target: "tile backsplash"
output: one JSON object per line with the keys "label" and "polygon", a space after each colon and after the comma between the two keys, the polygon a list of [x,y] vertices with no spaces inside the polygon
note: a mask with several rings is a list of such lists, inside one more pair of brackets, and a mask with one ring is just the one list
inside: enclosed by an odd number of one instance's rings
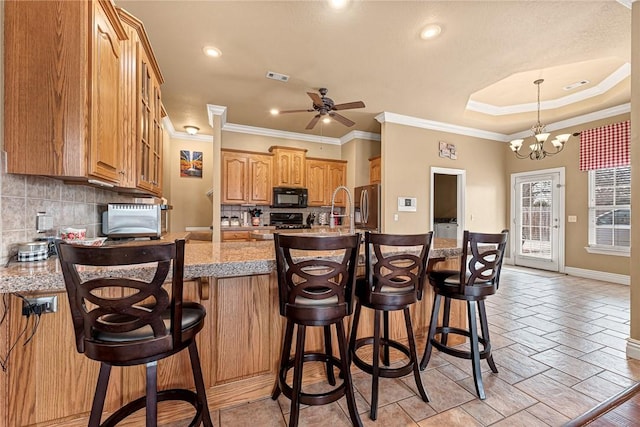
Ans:
{"label": "tile backsplash", "polygon": [[[0,174],[0,263],[5,264],[9,258],[17,253],[17,245],[41,237],[57,234],[59,229],[65,227],[86,228],[88,238],[99,236],[102,220],[99,215],[99,206],[114,202],[133,202],[132,197],[101,189],[83,185],[66,184],[59,180],[37,176]],[[53,218],[53,229],[47,233],[36,233],[36,216],[37,212],[45,212]]]}

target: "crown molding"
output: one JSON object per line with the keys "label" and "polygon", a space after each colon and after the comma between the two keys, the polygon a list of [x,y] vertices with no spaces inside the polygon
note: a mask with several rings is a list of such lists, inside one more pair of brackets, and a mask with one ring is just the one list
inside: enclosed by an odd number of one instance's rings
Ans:
{"label": "crown molding", "polygon": [[[625,63],[599,83],[589,88],[563,97],[551,100],[541,101],[540,106],[541,110],[557,109],[575,103],[583,101],[590,98],[604,94],[631,75],[631,64]],[[467,104],[465,109],[495,116],[522,113],[537,111],[537,102],[504,106],[496,106],[491,104],[474,101],[470,99]]]}
{"label": "crown molding", "polygon": [[[550,124],[545,126],[547,131],[553,131],[583,124],[606,118],[612,117],[617,115],[629,113],[631,110],[631,104],[628,103],[595,112],[586,114]],[[510,141],[514,139],[527,137],[532,135],[531,130],[521,131],[507,136],[506,142]]]}
{"label": "crown molding", "polygon": [[485,139],[503,141],[506,136],[505,134],[498,133],[441,122],[424,119],[388,112],[382,112],[374,118],[381,123],[387,122],[397,124],[451,133],[476,137]]}
{"label": "crown molding", "polygon": [[226,122],[227,108],[226,106],[221,106],[217,105],[207,104],[207,110],[209,125],[213,128],[214,119],[212,118],[216,115],[221,116],[221,121],[223,128]]}
{"label": "crown molding", "polygon": [[632,8],[632,3],[633,3],[639,0],[617,0],[617,2],[630,9]]}
{"label": "crown molding", "polygon": [[373,133],[354,130],[348,133],[339,139],[342,145],[347,143],[355,139],[363,139],[373,141],[381,141],[381,135],[379,134]]}
{"label": "crown molding", "polygon": [[226,123],[222,128],[223,131],[235,132],[240,133],[258,135],[285,139],[300,140],[308,142],[321,143],[333,145],[341,145],[341,140],[337,138],[321,136],[285,131],[273,129],[249,126],[230,123]]}

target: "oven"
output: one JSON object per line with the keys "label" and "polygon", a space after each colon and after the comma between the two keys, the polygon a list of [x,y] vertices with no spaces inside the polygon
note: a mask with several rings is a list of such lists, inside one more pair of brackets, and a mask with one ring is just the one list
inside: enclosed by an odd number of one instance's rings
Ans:
{"label": "oven", "polygon": [[298,212],[290,213],[272,212],[270,215],[270,225],[273,226],[278,230],[283,229],[306,229],[311,228],[311,226],[303,223],[303,214]]}

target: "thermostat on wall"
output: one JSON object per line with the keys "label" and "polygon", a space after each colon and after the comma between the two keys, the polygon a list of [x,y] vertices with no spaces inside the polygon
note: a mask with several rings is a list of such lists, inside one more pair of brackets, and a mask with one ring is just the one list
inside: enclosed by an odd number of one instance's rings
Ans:
{"label": "thermostat on wall", "polygon": [[413,197],[398,197],[398,211],[405,211],[416,212],[417,210],[417,198]]}

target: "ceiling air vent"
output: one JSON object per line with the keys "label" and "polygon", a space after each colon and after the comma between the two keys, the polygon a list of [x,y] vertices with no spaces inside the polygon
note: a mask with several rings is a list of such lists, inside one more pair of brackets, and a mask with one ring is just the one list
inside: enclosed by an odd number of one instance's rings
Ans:
{"label": "ceiling air vent", "polygon": [[270,79],[276,80],[282,82],[288,82],[290,76],[270,71],[266,72],[266,77]]}

